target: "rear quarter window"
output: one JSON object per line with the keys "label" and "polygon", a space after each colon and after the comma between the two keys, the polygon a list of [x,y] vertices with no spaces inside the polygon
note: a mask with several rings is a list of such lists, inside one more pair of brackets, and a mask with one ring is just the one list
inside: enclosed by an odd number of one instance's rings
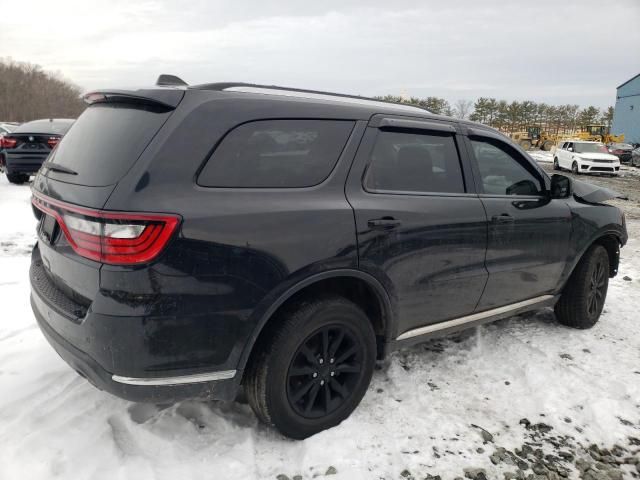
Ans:
{"label": "rear quarter window", "polygon": [[236,127],[225,136],[205,165],[198,178],[198,185],[209,187],[260,188],[291,188],[308,187],[319,184],[327,178],[335,166],[354,126],[354,121],[326,120],[292,120],[267,120],[250,122]]}

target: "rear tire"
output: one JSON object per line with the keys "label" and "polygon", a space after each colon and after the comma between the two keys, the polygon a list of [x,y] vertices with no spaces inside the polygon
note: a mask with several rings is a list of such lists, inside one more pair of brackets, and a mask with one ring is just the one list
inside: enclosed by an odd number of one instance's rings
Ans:
{"label": "rear tire", "polygon": [[6,173],[7,178],[10,183],[15,184],[22,184],[29,181],[29,176],[25,174],[14,174]]}
{"label": "rear tire", "polygon": [[541,149],[544,151],[550,151],[553,146],[553,142],[549,141],[545,141],[542,145]]}
{"label": "rear tire", "polygon": [[270,322],[274,327],[261,338],[252,355],[245,378],[245,388],[250,405],[261,421],[276,428],[284,435],[296,439],[303,439],[321,431],[337,425],[349,416],[362,399],[370,382],[376,358],[376,339],[371,323],[363,311],[355,304],[341,297],[329,296],[299,302],[289,307]]}
{"label": "rear tire", "polygon": [[553,161],[553,169],[556,170],[561,170],[559,164],[558,158],[556,156]]}
{"label": "rear tire", "polygon": [[556,317],[561,324],[574,328],[583,329],[590,328],[596,324],[601,314],[606,298],[609,276],[609,259],[606,249],[600,245],[592,245],[583,255],[567,283],[555,308]]}

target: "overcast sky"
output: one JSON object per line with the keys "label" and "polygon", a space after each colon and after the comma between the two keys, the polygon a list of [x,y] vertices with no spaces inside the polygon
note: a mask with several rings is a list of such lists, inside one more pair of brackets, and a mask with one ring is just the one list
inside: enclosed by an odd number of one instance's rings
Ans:
{"label": "overcast sky", "polygon": [[210,1],[202,0],[82,1],[0,0],[0,56],[36,63],[62,74],[85,89],[151,85],[160,73],[174,73],[192,84],[216,81],[244,81],[370,95],[443,96],[451,101],[488,96],[500,98],[604,106],[615,104],[615,87],[640,72],[640,0],[472,0],[406,1],[402,0],[322,1],[287,0],[278,2],[260,0]]}

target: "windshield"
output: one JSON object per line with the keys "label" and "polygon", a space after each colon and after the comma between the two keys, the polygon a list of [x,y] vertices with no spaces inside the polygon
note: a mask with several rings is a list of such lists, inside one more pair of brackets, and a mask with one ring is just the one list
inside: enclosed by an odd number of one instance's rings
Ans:
{"label": "windshield", "polygon": [[633,146],[629,144],[623,143],[613,143],[615,144],[611,144],[611,148],[616,149],[633,149]]}
{"label": "windshield", "polygon": [[29,122],[22,124],[15,129],[13,133],[34,133],[55,134],[64,135],[75,121],[71,119],[61,119],[57,120],[38,120]]}
{"label": "windshield", "polygon": [[604,144],[600,143],[574,143],[574,151],[577,153],[608,153],[608,151]]}

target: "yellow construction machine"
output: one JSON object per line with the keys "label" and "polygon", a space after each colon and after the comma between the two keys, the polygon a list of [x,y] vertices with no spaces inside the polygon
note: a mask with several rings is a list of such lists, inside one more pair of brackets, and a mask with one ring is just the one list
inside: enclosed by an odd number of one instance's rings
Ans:
{"label": "yellow construction machine", "polygon": [[624,142],[624,134],[618,135],[612,135],[610,132],[610,128],[605,125],[599,124],[592,124],[590,125],[585,125],[580,127],[580,132],[576,133],[575,137],[581,140],[601,142],[605,144],[614,143],[619,143]]}
{"label": "yellow construction machine", "polygon": [[509,135],[511,139],[517,142],[524,150],[528,150],[533,147],[539,148],[545,151],[550,151],[557,141],[557,135],[553,135],[541,130],[541,126],[527,126],[524,130],[510,133]]}

